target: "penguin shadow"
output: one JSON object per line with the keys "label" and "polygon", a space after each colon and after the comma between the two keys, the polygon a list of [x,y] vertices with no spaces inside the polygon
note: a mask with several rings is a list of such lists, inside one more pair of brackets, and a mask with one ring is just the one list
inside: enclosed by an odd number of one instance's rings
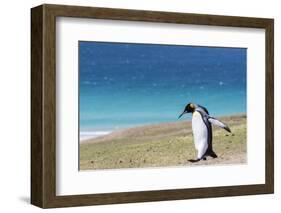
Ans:
{"label": "penguin shadow", "polygon": [[[201,159],[192,159],[187,160],[192,163],[195,163],[201,161]],[[207,160],[205,156],[203,159],[202,157],[202,160],[206,161]]]}
{"label": "penguin shadow", "polygon": [[209,151],[207,155],[206,155],[200,159],[199,158],[197,159],[189,159],[188,161],[192,163],[195,163],[201,161],[201,160],[206,161],[207,160],[207,156],[212,158],[213,159],[217,158],[218,157],[214,151]]}

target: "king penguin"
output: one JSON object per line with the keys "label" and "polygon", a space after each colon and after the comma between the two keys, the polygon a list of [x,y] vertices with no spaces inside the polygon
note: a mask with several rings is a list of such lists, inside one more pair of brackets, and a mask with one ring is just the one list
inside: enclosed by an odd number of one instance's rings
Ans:
{"label": "king penguin", "polygon": [[212,147],[212,124],[220,127],[224,129],[229,132],[231,132],[230,128],[227,125],[215,118],[210,116],[208,110],[204,107],[197,104],[190,103],[186,105],[186,106],[179,118],[183,115],[187,113],[192,113],[192,129],[194,140],[195,147],[197,151],[197,159],[193,160],[188,160],[193,163],[202,160],[206,160],[206,156],[211,156],[213,158],[217,158],[217,156]]}

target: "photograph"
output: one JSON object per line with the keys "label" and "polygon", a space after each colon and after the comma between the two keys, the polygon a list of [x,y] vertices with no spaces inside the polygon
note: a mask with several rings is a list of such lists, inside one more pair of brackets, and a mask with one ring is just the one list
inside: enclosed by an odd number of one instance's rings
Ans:
{"label": "photograph", "polygon": [[164,167],[247,164],[247,48],[162,44],[125,43],[93,41],[78,41],[79,73],[79,170],[87,170]]}

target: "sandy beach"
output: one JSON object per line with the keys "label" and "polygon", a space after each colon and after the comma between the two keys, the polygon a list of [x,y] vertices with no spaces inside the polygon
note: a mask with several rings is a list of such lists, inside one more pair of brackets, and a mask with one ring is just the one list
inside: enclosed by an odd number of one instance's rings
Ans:
{"label": "sandy beach", "polygon": [[217,127],[213,127],[213,147],[218,156],[216,159],[208,158],[204,161],[193,164],[187,160],[196,158],[196,151],[194,147],[190,121],[181,121],[136,127],[118,131],[92,139],[84,140],[80,145],[80,170],[105,169],[130,168],[158,167],[173,166],[189,166],[204,165],[227,164],[241,164],[246,163],[246,115],[236,115],[218,118],[228,124],[233,133],[229,133]]}

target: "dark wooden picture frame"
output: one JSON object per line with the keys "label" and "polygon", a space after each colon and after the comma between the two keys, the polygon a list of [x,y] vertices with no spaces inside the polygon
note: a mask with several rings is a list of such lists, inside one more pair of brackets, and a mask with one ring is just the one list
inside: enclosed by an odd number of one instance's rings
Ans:
{"label": "dark wooden picture frame", "polygon": [[[31,204],[44,208],[91,205],[140,202],[156,201],[229,196],[261,194],[274,193],[274,19],[239,17],[162,12],[88,7],[55,5],[42,5],[31,9]],[[266,127],[266,132],[265,141],[266,145],[265,154],[265,184],[249,185],[243,185],[185,189],[177,189],[150,191],[142,191],[115,193],[111,193],[61,196],[56,196],[56,66],[56,17],[68,17],[136,21],[166,23],[188,24],[218,26],[257,28],[265,29],[266,60],[266,101],[265,103],[266,115],[265,123]]]}

